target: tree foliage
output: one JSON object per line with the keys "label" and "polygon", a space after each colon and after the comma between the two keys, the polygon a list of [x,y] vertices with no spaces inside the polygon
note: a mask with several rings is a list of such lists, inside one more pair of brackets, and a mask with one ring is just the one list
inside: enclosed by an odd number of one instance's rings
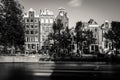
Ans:
{"label": "tree foliage", "polygon": [[112,41],[112,42],[114,46],[115,48],[116,46],[116,49],[120,48],[120,22],[113,21],[111,24],[112,27],[111,28],[105,35],[106,38]]}
{"label": "tree foliage", "polygon": [[77,48],[77,52],[80,48],[80,51],[82,49],[81,45],[82,47],[83,35],[82,37],[83,32],[82,31],[83,23],[80,21],[76,23],[75,31],[76,33],[76,38]]}
{"label": "tree foliage", "polygon": [[93,37],[93,32],[88,29],[84,30],[84,26],[82,22],[80,21],[76,23],[75,31],[76,33],[76,37],[75,42],[76,40],[77,48],[78,50],[76,51],[82,50],[81,51],[85,48],[89,49],[90,44],[94,43],[95,41],[95,39]]}
{"label": "tree foliage", "polygon": [[4,23],[0,25],[0,32],[2,36],[2,38],[0,38],[0,41],[2,45],[7,46],[21,47],[21,45],[24,45],[24,34],[23,25],[24,27],[23,22],[23,13],[22,9],[23,11],[23,6],[21,6],[19,2],[16,0],[1,0],[2,8],[1,7],[2,12],[0,12],[0,18],[1,16],[0,23]]}
{"label": "tree foliage", "polygon": [[70,29],[68,27],[65,29],[64,30],[63,23],[62,24],[61,20],[58,19],[56,23],[55,21],[53,24],[53,29],[54,33],[49,34],[49,39],[52,39],[54,42],[53,46],[51,48],[52,53],[56,53],[57,55],[58,56],[65,55],[63,56],[68,55],[70,49],[71,39]]}

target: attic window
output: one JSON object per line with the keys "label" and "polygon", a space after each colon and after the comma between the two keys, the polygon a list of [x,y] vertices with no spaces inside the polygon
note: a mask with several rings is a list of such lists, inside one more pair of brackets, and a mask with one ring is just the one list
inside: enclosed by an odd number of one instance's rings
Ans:
{"label": "attic window", "polygon": [[33,17],[33,14],[31,14],[31,17]]}

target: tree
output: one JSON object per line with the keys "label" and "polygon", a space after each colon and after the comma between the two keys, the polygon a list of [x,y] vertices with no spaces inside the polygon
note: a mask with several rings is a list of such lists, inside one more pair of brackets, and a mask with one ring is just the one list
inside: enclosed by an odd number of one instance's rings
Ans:
{"label": "tree", "polygon": [[54,32],[49,34],[49,36],[48,34],[49,39],[54,41],[54,43],[51,48],[53,50],[49,50],[52,52],[50,53],[56,53],[56,55],[60,55],[60,46],[61,42],[60,44],[61,36],[61,31],[63,28],[63,24],[61,20],[59,19],[55,22],[54,22],[52,27]]}
{"label": "tree", "polygon": [[1,0],[1,2],[3,5],[2,4],[3,9],[2,13],[3,19],[3,21],[2,21],[4,25],[0,26],[2,28],[1,33],[2,35],[2,39],[0,40],[4,46],[7,46],[12,47],[12,46],[16,48],[19,47],[20,49],[22,45],[23,47],[24,43],[24,32],[23,25],[24,27],[23,22],[23,8],[17,0]]}
{"label": "tree", "polygon": [[[57,49],[58,52],[59,57],[60,55],[60,46],[61,42],[60,44],[61,36],[61,31],[63,28],[63,24],[61,20],[59,19],[58,18],[56,25],[56,33],[58,34],[55,34],[57,42],[58,42],[58,47],[57,45],[58,51]],[[55,42],[55,44],[56,44],[56,43]]]}
{"label": "tree", "polygon": [[117,49],[120,49],[120,27],[119,29],[120,25],[120,22],[113,21],[111,24],[112,27],[111,28],[106,34],[105,32],[105,37],[110,40],[113,44],[113,45],[116,49],[117,52]]}
{"label": "tree", "polygon": [[4,31],[3,30],[3,7],[1,2],[0,4],[0,44],[2,44],[1,39]]}
{"label": "tree", "polygon": [[60,40],[60,49],[62,49],[63,53],[61,54],[65,54],[63,55],[68,56],[70,52],[70,47],[71,43],[72,39],[71,41],[72,37],[71,39],[70,29],[68,29],[68,26],[65,30],[65,31],[62,32]]}
{"label": "tree", "polygon": [[80,21],[76,23],[75,31],[76,33],[76,38],[77,48],[77,52],[79,55],[79,49],[82,50],[82,42],[84,41],[83,38],[82,33],[83,35],[82,27],[83,29],[83,23]]}
{"label": "tree", "polygon": [[84,52],[83,50],[83,52],[88,54],[89,52],[89,46],[94,43],[95,43],[95,39],[96,40],[93,36],[93,32],[88,29],[88,30],[83,31],[84,35],[84,44],[82,45],[83,47]]}
{"label": "tree", "polygon": [[[86,48],[88,51],[90,44],[91,44],[95,42],[95,38],[93,38],[93,32],[88,29],[85,30],[84,27],[83,23],[80,21],[76,23],[75,31],[76,33],[76,40],[75,40],[77,44],[77,52],[79,55],[79,50],[82,51],[84,51],[82,50]],[[91,20],[90,23],[92,22]]]}
{"label": "tree", "polygon": [[59,18],[56,23],[55,21],[53,24],[53,29],[54,33],[52,34],[53,33],[49,34],[49,36],[50,38],[48,39],[53,39],[54,40],[54,44],[51,48],[52,50],[50,51],[54,51],[53,54],[54,52],[58,55],[57,56],[63,57],[69,55],[69,53],[71,41],[72,38],[71,37],[70,30],[67,26],[66,29],[64,29],[63,24]]}

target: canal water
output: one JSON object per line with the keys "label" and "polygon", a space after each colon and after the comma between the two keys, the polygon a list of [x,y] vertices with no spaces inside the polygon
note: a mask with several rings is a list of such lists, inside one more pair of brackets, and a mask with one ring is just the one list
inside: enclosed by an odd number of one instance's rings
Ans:
{"label": "canal water", "polygon": [[[50,80],[52,79],[48,76],[35,76],[33,70],[35,70],[38,69],[36,70],[40,69],[40,65],[42,64],[36,63],[0,63],[0,80]],[[43,63],[42,65],[44,66]]]}
{"label": "canal water", "polygon": [[120,65],[118,64],[113,64],[97,63],[78,63],[80,64],[72,63],[51,63],[47,62],[49,63],[0,63],[0,80],[68,80],[66,79],[71,80],[81,80],[79,79],[87,80],[85,79],[89,80],[93,80],[106,79],[106,80],[111,79],[109,80],[113,79],[117,79],[120,78],[119,75],[120,77]]}

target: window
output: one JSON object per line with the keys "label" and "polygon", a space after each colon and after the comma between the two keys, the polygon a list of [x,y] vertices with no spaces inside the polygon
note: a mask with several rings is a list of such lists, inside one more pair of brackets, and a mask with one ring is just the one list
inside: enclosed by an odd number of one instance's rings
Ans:
{"label": "window", "polygon": [[109,48],[112,49],[112,43],[109,43]]}
{"label": "window", "polygon": [[26,24],[28,21],[29,23],[29,19],[25,19]]}
{"label": "window", "polygon": [[53,19],[50,19],[50,23],[53,23]]}
{"label": "window", "polygon": [[105,44],[105,48],[108,48],[108,42],[106,40]]}
{"label": "window", "polygon": [[94,45],[92,45],[91,48],[92,51],[94,51]]}
{"label": "window", "polygon": [[29,37],[29,42],[31,42],[31,37]]}
{"label": "window", "polygon": [[35,34],[38,34],[38,31],[36,29]]}
{"label": "window", "polygon": [[26,28],[29,28],[29,25],[26,25]]}
{"label": "window", "polygon": [[47,51],[49,48],[47,45],[46,47]]}
{"label": "window", "polygon": [[46,27],[46,32],[49,32],[49,27]]}
{"label": "window", "polygon": [[39,44],[37,44],[37,51],[39,48]]}
{"label": "window", "polygon": [[42,37],[42,41],[45,41],[45,37],[43,35]]}
{"label": "window", "polygon": [[32,44],[32,49],[35,49],[35,44]]}
{"label": "window", "polygon": [[31,16],[32,17],[33,17],[32,13]]}
{"label": "window", "polygon": [[45,31],[45,26],[44,27],[43,25],[42,30]]}
{"label": "window", "polygon": [[27,36],[26,38],[26,42],[29,42],[29,38]]}
{"label": "window", "polygon": [[95,32],[97,32],[97,29],[95,29]]}
{"label": "window", "polygon": [[31,22],[33,22],[33,19],[31,19]]}
{"label": "window", "polygon": [[30,49],[30,44],[28,44],[28,49]]}
{"label": "window", "polygon": [[95,38],[97,38],[96,33],[95,36],[94,34]]}
{"label": "window", "polygon": [[34,17],[33,16],[34,13],[31,13],[30,16],[30,17]]}
{"label": "window", "polygon": [[31,28],[33,28],[33,25],[31,25]]}
{"label": "window", "polygon": [[35,41],[34,37],[31,37],[31,42],[34,42]]}
{"label": "window", "polygon": [[32,29],[31,34],[34,34],[33,30]]}
{"label": "window", "polygon": [[38,41],[38,37],[35,37],[35,41],[37,42]]}
{"label": "window", "polygon": [[27,51],[24,53],[29,54],[29,52]]}
{"label": "window", "polygon": [[26,50],[28,50],[28,44],[26,44]]}
{"label": "window", "polygon": [[106,22],[105,24],[105,28],[109,28],[109,23]]}
{"label": "window", "polygon": [[45,23],[49,23],[48,19],[45,19]]}
{"label": "window", "polygon": [[29,30],[28,31],[27,29],[26,34],[29,34]]}
{"label": "window", "polygon": [[27,22],[29,22],[29,19],[27,19]]}
{"label": "window", "polygon": [[96,52],[100,50],[99,49],[98,45],[95,45],[95,50]]}
{"label": "window", "polygon": [[38,21],[38,19],[35,19],[36,24]]}
{"label": "window", "polygon": [[44,19],[41,19],[41,23],[44,23]]}
{"label": "window", "polygon": [[37,24],[36,26],[35,24],[35,28],[38,28]]}

